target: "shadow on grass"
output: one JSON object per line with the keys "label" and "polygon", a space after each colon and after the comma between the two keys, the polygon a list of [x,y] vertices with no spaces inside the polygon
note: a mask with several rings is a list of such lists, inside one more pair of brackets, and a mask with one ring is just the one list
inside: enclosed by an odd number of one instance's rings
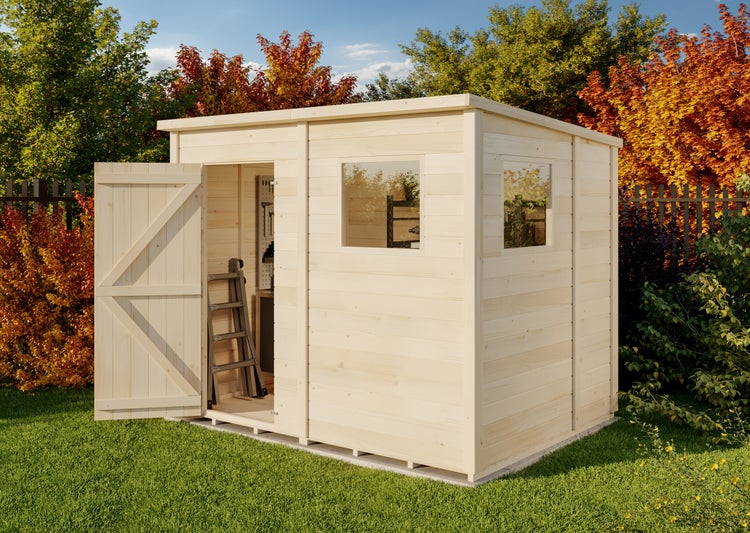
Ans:
{"label": "shadow on grass", "polygon": [[[508,476],[508,478],[529,478],[561,475],[576,469],[603,466],[642,459],[654,454],[654,441],[644,430],[641,424],[631,421],[627,413],[622,410],[617,415],[623,417],[594,434],[572,443],[563,448],[543,457],[539,461],[519,472]],[[701,454],[717,447],[710,445],[706,438],[690,429],[662,419],[651,419],[647,422],[658,426],[662,444],[671,443],[677,451],[693,454]]]}
{"label": "shadow on grass", "polygon": [[91,411],[93,416],[93,386],[81,389],[41,389],[34,391],[24,392],[8,386],[0,387],[0,420],[15,420],[45,416],[52,416],[84,411]]}
{"label": "shadow on grass", "polygon": [[[541,478],[562,475],[580,469],[618,464],[636,461],[653,452],[651,439],[643,430],[640,424],[631,423],[626,412],[622,410],[618,413],[622,418],[594,434],[574,442],[548,455],[521,471],[504,477],[503,479]],[[81,389],[43,389],[31,392],[22,392],[10,387],[0,387],[0,425],[25,420],[63,418],[69,416],[82,415],[93,423],[93,387]],[[659,427],[662,441],[672,443],[676,450],[692,454],[704,453],[710,449],[705,438],[686,428],[661,420],[648,420]]]}

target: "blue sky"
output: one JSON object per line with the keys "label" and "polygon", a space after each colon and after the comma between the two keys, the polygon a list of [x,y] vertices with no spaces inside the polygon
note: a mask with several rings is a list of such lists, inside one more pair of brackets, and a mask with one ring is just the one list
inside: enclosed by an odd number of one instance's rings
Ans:
{"label": "blue sky", "polygon": [[[148,47],[154,71],[174,63],[174,55],[180,44],[197,46],[206,57],[214,48],[228,55],[242,54],[248,63],[261,64],[263,57],[256,40],[257,33],[277,43],[280,32],[287,30],[295,37],[308,29],[324,47],[322,64],[331,65],[335,75],[356,73],[362,87],[382,70],[392,77],[403,77],[408,71],[409,66],[398,45],[411,43],[418,28],[427,28],[445,33],[458,26],[469,32],[488,27],[487,15],[491,6],[506,7],[513,4],[528,6],[542,3],[534,0],[370,0],[366,2],[334,0],[311,1],[281,0],[213,0],[102,0],[102,5],[116,7],[122,16],[121,30],[130,31],[138,21],[154,19],[160,24]],[[707,23],[717,30],[721,29],[718,13],[718,0],[642,0],[640,11],[646,15],[665,14],[670,26],[684,33],[697,33]],[[616,16],[621,6],[630,0],[610,0],[611,16]],[[740,2],[725,0],[731,11],[736,13]]]}

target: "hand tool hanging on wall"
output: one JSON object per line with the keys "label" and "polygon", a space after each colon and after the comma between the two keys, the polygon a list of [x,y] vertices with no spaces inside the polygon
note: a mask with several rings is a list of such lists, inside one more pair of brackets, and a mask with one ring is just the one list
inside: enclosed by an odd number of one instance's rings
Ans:
{"label": "hand tool hanging on wall", "polygon": [[267,211],[266,211],[268,207],[273,205],[272,202],[261,202],[261,205],[263,209],[263,236],[265,237],[267,236],[266,225]]}

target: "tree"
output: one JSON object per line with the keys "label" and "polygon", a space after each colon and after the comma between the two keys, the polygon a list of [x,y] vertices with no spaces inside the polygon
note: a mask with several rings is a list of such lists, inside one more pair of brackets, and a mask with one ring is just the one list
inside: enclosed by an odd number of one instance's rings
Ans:
{"label": "tree", "polygon": [[685,36],[672,29],[665,37],[657,39],[661,54],[654,53],[645,64],[632,64],[622,60],[608,71],[608,79],[598,73],[593,73],[579,96],[593,109],[592,115],[581,115],[580,120],[583,125],[623,138],[624,146],[619,155],[620,183],[625,184],[647,183],[658,184],[711,184],[732,185],[741,174],[750,170],[750,17],[746,6],[741,3],[736,16],[731,14],[725,5],[719,4],[719,11],[725,33],[714,32],[706,25],[699,36]]}
{"label": "tree", "polygon": [[321,42],[314,42],[312,34],[306,31],[300,34],[298,45],[293,47],[289,32],[285,31],[280,35],[280,43],[274,43],[258,34],[258,40],[267,62],[266,70],[259,70],[256,80],[261,89],[261,98],[265,109],[284,109],[348,103],[360,99],[355,94],[356,76],[350,75],[344,76],[337,82],[333,82],[331,75],[331,67],[318,65],[323,48]]}
{"label": "tree", "polygon": [[0,139],[0,179],[41,178],[84,178],[92,176],[94,160],[139,160],[150,141],[149,126],[155,123],[147,104],[150,100],[144,92],[148,59],[144,47],[157,26],[155,21],[139,23],[132,32],[119,36],[120,15],[114,8],[100,8],[99,0],[68,0],[52,2],[44,0],[0,0]]}
{"label": "tree", "polygon": [[504,8],[490,8],[490,29],[480,29],[472,35],[457,27],[446,35],[420,28],[410,46],[402,46],[402,51],[411,58],[415,68],[406,80],[417,90],[429,95],[451,94],[469,92],[557,118],[575,121],[582,105],[576,94],[585,84],[589,74],[597,70],[604,72],[622,56],[633,62],[646,60],[652,47],[653,37],[665,28],[665,19],[663,15],[652,18],[641,16],[637,4],[626,5],[621,9],[616,25],[608,24],[609,7],[606,0],[585,0],[571,8],[571,0],[542,0],[542,8],[532,7],[526,9],[517,5]]}
{"label": "tree", "polygon": [[282,32],[279,43],[274,43],[258,34],[257,38],[266,59],[267,67],[256,70],[253,77],[251,67],[246,66],[242,54],[229,58],[214,49],[208,61],[203,61],[197,48],[183,45],[178,54],[178,72],[171,86],[173,97],[183,103],[183,116],[195,116],[339,104],[357,101],[359,97],[354,92],[356,76],[344,76],[337,83],[332,80],[331,67],[318,65],[322,50],[322,43],[313,41],[313,35],[308,32],[301,33],[297,46],[292,45],[289,32]]}
{"label": "tree", "polygon": [[426,96],[426,94],[414,84],[411,83],[407,80],[400,80],[396,78],[389,78],[385,73],[380,72],[377,79],[372,83],[366,84],[366,90],[363,96],[363,101],[380,101],[421,97]]}
{"label": "tree", "polygon": [[242,55],[237,55],[230,58],[214,49],[207,62],[203,60],[198,49],[194,47],[182,45],[177,55],[178,72],[171,84],[171,91],[175,100],[182,103],[183,108],[180,114],[184,116],[199,116],[247,112],[259,110],[260,93],[259,87],[250,80],[250,67],[246,66]]}

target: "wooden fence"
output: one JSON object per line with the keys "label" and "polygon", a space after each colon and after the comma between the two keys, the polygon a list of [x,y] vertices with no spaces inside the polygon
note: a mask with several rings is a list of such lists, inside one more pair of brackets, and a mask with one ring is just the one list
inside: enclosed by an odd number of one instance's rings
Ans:
{"label": "wooden fence", "polygon": [[75,196],[76,192],[87,196],[86,183],[82,181],[77,183],[68,180],[64,182],[58,181],[49,182],[37,179],[32,181],[26,180],[16,182],[9,180],[4,184],[0,184],[3,194],[0,198],[0,210],[12,206],[21,210],[26,217],[42,208],[53,206],[60,206],[65,210],[66,225],[70,229],[78,212],[78,206]]}
{"label": "wooden fence", "polygon": [[620,189],[620,207],[621,215],[630,209],[637,208],[648,212],[661,230],[679,233],[685,261],[689,260],[693,252],[695,240],[704,235],[721,230],[721,217],[730,212],[742,212],[750,201],[747,194],[734,189],[717,187],[713,185],[701,187],[687,186],[678,187],[674,185],[667,187],[660,185],[656,187],[655,186],[635,187],[631,189]]}

